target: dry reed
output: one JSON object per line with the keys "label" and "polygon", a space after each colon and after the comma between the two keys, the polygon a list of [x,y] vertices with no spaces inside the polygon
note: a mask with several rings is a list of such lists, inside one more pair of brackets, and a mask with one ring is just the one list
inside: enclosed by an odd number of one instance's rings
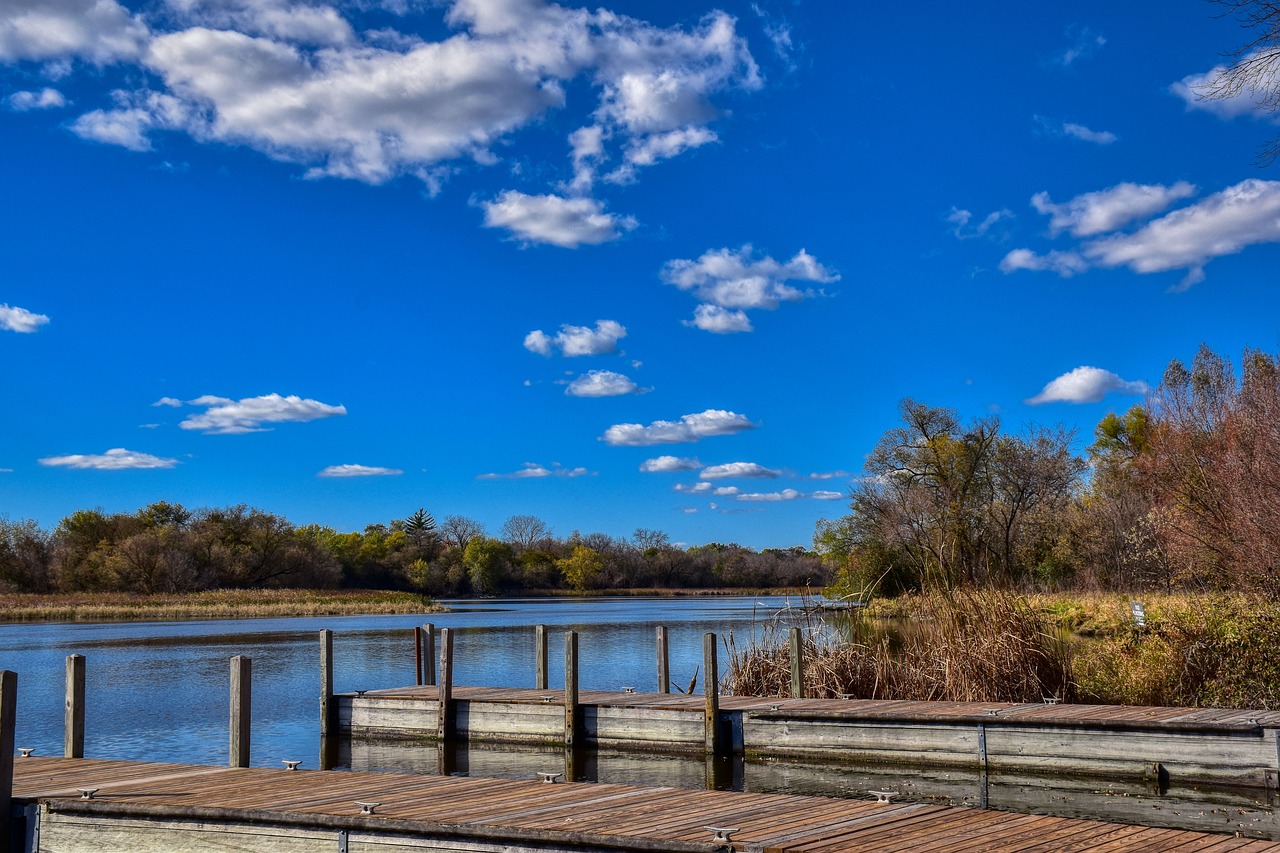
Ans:
{"label": "dry reed", "polygon": [[1024,598],[998,591],[960,591],[919,596],[913,616],[899,634],[878,630],[870,618],[855,615],[844,636],[820,618],[819,610],[786,613],[743,649],[730,637],[728,688],[736,695],[787,696],[790,691],[790,656],[785,635],[790,623],[802,627],[805,695],[816,698],[849,695],[856,698],[949,701],[1040,702],[1046,697],[1073,700],[1070,646]]}

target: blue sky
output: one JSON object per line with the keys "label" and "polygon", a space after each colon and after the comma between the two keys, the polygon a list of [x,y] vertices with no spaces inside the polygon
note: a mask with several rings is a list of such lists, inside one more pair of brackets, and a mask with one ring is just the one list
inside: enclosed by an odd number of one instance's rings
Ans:
{"label": "blue sky", "polygon": [[1172,358],[1190,359],[1201,342],[1236,358],[1245,346],[1276,350],[1280,174],[1252,163],[1277,128],[1247,102],[1198,100],[1194,92],[1246,35],[1211,2],[1030,4],[688,3],[615,2],[596,8],[521,0],[294,2],[287,0],[11,0],[0,7],[0,383],[0,513],[50,526],[77,508],[129,511],[162,498],[195,507],[245,503],[348,531],[426,509],[477,518],[495,533],[510,514],[537,514],[559,534],[664,529],[677,543],[735,542],[759,548],[809,544],[816,520],[845,514],[849,484],[905,396],[1020,429],[1032,423],[1077,427],[1082,448],[1102,415],[1138,403]]}

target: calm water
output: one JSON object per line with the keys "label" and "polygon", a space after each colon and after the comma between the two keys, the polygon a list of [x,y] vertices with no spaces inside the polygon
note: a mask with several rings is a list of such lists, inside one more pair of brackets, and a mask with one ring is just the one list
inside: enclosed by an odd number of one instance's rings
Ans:
{"label": "calm water", "polygon": [[[563,684],[563,630],[578,630],[582,689],[656,688],[655,627],[669,627],[671,681],[686,685],[702,663],[702,634],[708,631],[746,641],[801,601],[777,597],[711,597],[669,599],[553,599],[452,602],[453,612],[429,616],[387,616],[135,623],[0,625],[0,668],[19,673],[17,743],[46,755],[62,754],[65,657],[75,652],[87,657],[87,757],[226,764],[230,657],[244,654],[253,660],[252,765],[279,768],[283,759],[299,759],[309,768],[318,764],[319,629],[334,630],[337,692],[406,686],[415,682],[411,628],[426,621],[455,630],[455,684],[466,686],[534,686],[533,625],[549,625],[551,685]],[[427,745],[343,743],[339,764],[360,769],[459,773],[530,778],[539,770],[562,770],[577,779],[865,798],[868,790],[900,790],[904,799],[1213,831],[1280,839],[1280,821],[1265,792],[1252,789],[1160,788],[1138,780],[1058,779],[908,767],[811,765],[800,762],[705,762],[700,756],[658,756],[601,752],[573,758],[556,749],[476,745],[443,751]]]}
{"label": "calm water", "polygon": [[578,630],[581,689],[656,688],[655,629],[661,624],[669,627],[671,679],[686,685],[702,662],[702,633],[749,635],[790,603],[783,597],[548,599],[450,602],[454,612],[430,615],[81,624],[0,625],[0,666],[19,675],[18,746],[36,748],[39,754],[62,754],[65,657],[76,652],[87,657],[86,757],[223,764],[228,756],[229,658],[239,654],[253,659],[252,765],[277,767],[284,758],[297,758],[314,767],[318,753],[319,629],[335,631],[335,688],[338,692],[399,687],[415,683],[411,628],[426,621],[455,630],[455,685],[534,687],[533,625],[549,626],[550,684],[563,684],[563,631]]}

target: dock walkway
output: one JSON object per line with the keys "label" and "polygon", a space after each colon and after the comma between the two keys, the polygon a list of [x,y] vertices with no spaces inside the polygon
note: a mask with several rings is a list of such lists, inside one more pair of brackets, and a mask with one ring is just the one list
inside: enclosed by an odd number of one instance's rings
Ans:
{"label": "dock walkway", "polygon": [[[979,702],[934,702],[825,699],[779,699],[722,696],[713,712],[725,751],[754,757],[793,757],[830,761],[854,761],[1124,777],[1157,777],[1276,789],[1280,772],[1280,713],[1223,709]],[[449,726],[440,726],[439,688],[423,686],[336,694],[337,732],[355,739],[438,738],[442,735],[482,742],[564,743],[567,731],[565,690],[453,687],[447,699]],[[703,696],[612,691],[581,691],[574,697],[573,726],[586,744],[602,747],[696,752],[707,749],[710,713]]]}
{"label": "dock walkway", "polygon": [[[32,756],[14,760],[14,804],[27,813],[27,850],[85,853],[121,851],[261,851],[269,853],[322,850],[358,853],[413,851],[670,851],[788,853],[927,851],[1010,853],[1165,851],[1208,853],[1280,851],[1280,842],[1091,821],[929,805],[602,784],[547,784],[543,782],[380,773],[218,767]],[[732,829],[728,842],[714,838],[717,830]],[[83,789],[95,789],[91,799],[82,798]]]}

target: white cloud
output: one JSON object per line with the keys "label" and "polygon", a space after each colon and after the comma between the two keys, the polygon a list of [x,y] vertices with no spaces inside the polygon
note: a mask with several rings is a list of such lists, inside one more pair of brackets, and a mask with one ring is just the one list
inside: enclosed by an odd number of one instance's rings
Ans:
{"label": "white cloud", "polygon": [[613,425],[606,430],[601,439],[613,446],[648,446],[666,443],[681,443],[696,442],[705,437],[731,434],[758,427],[745,416],[731,411],[709,409],[701,413],[684,415],[677,421],[655,421],[647,426],[631,423]]}
{"label": "white cloud", "polygon": [[1061,128],[1064,135],[1087,142],[1102,145],[1109,145],[1117,141],[1118,137],[1114,133],[1107,131],[1096,131],[1078,123],[1065,122]]}
{"label": "white cloud", "polygon": [[947,222],[953,226],[952,233],[959,239],[970,239],[987,236],[1000,237],[1006,236],[1001,228],[997,233],[992,233],[992,229],[1001,222],[1014,218],[1013,211],[1003,209],[991,212],[976,224],[972,224],[973,214],[968,210],[953,207],[947,217]]}
{"label": "white cloud", "polygon": [[476,479],[523,479],[530,478],[563,477],[573,478],[586,475],[590,473],[585,467],[567,468],[563,467],[557,463],[553,463],[550,468],[534,462],[525,462],[522,469],[509,473],[489,473],[478,475]]}
{"label": "white cloud", "polygon": [[1106,44],[1106,39],[1087,28],[1077,28],[1073,27],[1067,33],[1072,39],[1071,45],[1055,56],[1053,62],[1068,68],[1079,60],[1092,57],[1096,51]]}
{"label": "white cloud", "polygon": [[19,91],[9,96],[8,101],[10,108],[19,112],[55,108],[65,106],[67,102],[65,97],[58,90],[51,88],[45,88],[39,91]]}
{"label": "white cloud", "polygon": [[[168,0],[165,20],[175,30],[152,34],[114,0],[12,0],[0,10],[0,60],[82,57],[91,59],[136,58],[161,85],[125,93],[126,104],[92,113],[71,127],[89,138],[146,151],[155,131],[177,131],[200,141],[245,146],[273,158],[306,166],[308,177],[337,176],[378,184],[403,175],[421,179],[434,191],[458,160],[493,165],[507,140],[585,92],[595,139],[578,134],[572,139],[575,194],[589,190],[596,170],[615,160],[619,179],[630,179],[637,170],[716,139],[708,125],[721,114],[711,101],[721,92],[758,90],[762,83],[745,39],[737,34],[732,16],[715,11],[691,27],[661,27],[612,11],[571,8],[538,0],[470,0],[413,6],[447,6],[446,21],[455,31],[436,41],[387,28],[357,34],[338,6],[281,0]],[[609,241],[635,225],[632,219],[605,214],[596,200],[507,193],[486,205],[486,217],[526,241],[571,245]],[[154,95],[176,98],[181,109],[161,108]]]}
{"label": "white cloud", "polygon": [[540,330],[531,331],[524,339],[524,348],[539,355],[550,356],[557,349],[566,357],[599,355],[612,353],[617,350],[617,342],[627,334],[626,327],[614,320],[597,320],[594,328],[562,324],[558,333],[553,338]]}
{"label": "white cloud", "polygon": [[151,404],[152,407],[180,407],[184,404],[182,401],[172,397],[165,396],[156,401]]}
{"label": "white cloud", "polygon": [[38,459],[39,464],[50,467],[62,467],[76,469],[110,470],[151,469],[166,469],[175,467],[178,463],[176,459],[163,458],[122,448],[115,448],[100,454],[56,456]]}
{"label": "white cloud", "polygon": [[1089,268],[1088,262],[1076,252],[1052,251],[1040,256],[1030,249],[1021,248],[1010,251],[1001,262],[999,266],[1000,270],[1006,274],[1020,270],[1057,272],[1061,277],[1069,277],[1085,271]]}
{"label": "white cloud", "polygon": [[732,478],[776,478],[781,475],[780,471],[769,469],[754,462],[735,462],[718,465],[710,466],[699,473],[700,479],[709,480]]}
{"label": "white cloud", "polygon": [[320,478],[343,478],[377,476],[397,476],[404,473],[402,469],[361,465],[357,464],[330,465],[316,474]]}
{"label": "white cloud", "polygon": [[191,405],[208,407],[206,412],[189,416],[180,423],[181,429],[200,430],[208,434],[239,434],[269,430],[265,423],[304,422],[347,414],[345,407],[326,404],[312,399],[303,399],[295,395],[285,396],[274,394],[235,400],[208,395],[189,401]]}
{"label": "white cloud", "polygon": [[666,455],[643,461],[638,469],[643,472],[678,472],[699,469],[703,464],[696,458],[687,458]]}
{"label": "white cloud", "polygon": [[605,213],[603,203],[590,198],[553,195],[531,195],[508,189],[491,202],[483,202],[484,226],[504,228],[524,243],[543,243],[573,249],[584,244],[594,245],[616,240],[626,231],[634,229],[638,223],[633,217]]}
{"label": "white cloud", "polygon": [[0,329],[22,333],[33,333],[40,327],[49,323],[50,319],[48,316],[34,313],[21,307],[0,304]]}
{"label": "white cloud", "polygon": [[740,494],[741,490],[737,487],[731,486],[721,486],[714,489],[712,494],[719,496],[731,496]]}
{"label": "white cloud", "polygon": [[808,479],[815,480],[824,480],[848,477],[854,476],[850,472],[842,470],[827,472],[813,472],[808,475]]}
{"label": "white cloud", "polygon": [[1031,200],[1032,205],[1038,212],[1050,216],[1050,233],[1054,235],[1067,231],[1077,237],[1087,237],[1117,230],[1138,219],[1144,219],[1165,210],[1177,201],[1195,196],[1197,188],[1188,182],[1180,181],[1171,186],[1122,183],[1105,190],[1082,194],[1063,204],[1054,204],[1047,192],[1037,193]]}
{"label": "white cloud", "polygon": [[135,58],[143,51],[148,34],[147,26],[114,0],[6,0],[0,6],[0,62],[44,61],[80,58],[99,64]]}
{"label": "white cloud", "polygon": [[717,334],[724,334],[753,331],[753,327],[746,313],[740,309],[729,310],[716,305],[706,304],[701,304],[695,307],[693,320],[684,321],[685,325],[694,327]]}
{"label": "white cloud", "polygon": [[1123,266],[1139,274],[1185,269],[1186,274],[1175,290],[1184,289],[1204,279],[1203,266],[1216,257],[1237,253],[1251,245],[1280,242],[1280,182],[1249,179],[1191,205],[1171,212],[1131,233],[1114,234],[1085,242],[1076,250],[1038,255],[1027,249],[1014,250],[1002,261],[1000,268],[1007,273],[1017,270],[1051,270],[1067,276],[1095,267],[1113,268]]}
{"label": "white cloud", "polygon": [[1091,366],[1081,366],[1048,382],[1040,393],[1025,401],[1033,406],[1052,402],[1097,403],[1110,393],[1133,395],[1145,394],[1149,390],[1146,382],[1125,380],[1111,372]]}
{"label": "white cloud", "polygon": [[778,492],[766,493],[745,493],[737,495],[735,499],[739,501],[748,502],[776,502],[796,500],[806,497],[806,495],[794,489],[785,489]]}
{"label": "white cloud", "polygon": [[578,377],[569,384],[565,391],[566,395],[581,397],[601,397],[643,393],[647,390],[641,388],[627,376],[614,372],[602,370],[592,370]]}
{"label": "white cloud", "polygon": [[692,484],[677,484],[673,486],[673,490],[680,493],[696,494],[699,493],[711,493],[713,486],[707,482],[700,482]]}
{"label": "white cloud", "polygon": [[810,498],[817,500],[840,500],[847,496],[843,493],[834,491],[822,490],[811,492]]}
{"label": "white cloud", "polygon": [[728,309],[775,309],[783,302],[800,301],[814,293],[798,289],[787,282],[793,281],[825,283],[837,281],[841,276],[824,266],[802,249],[790,260],[784,263],[767,256],[753,261],[754,250],[749,243],[735,251],[727,248],[708,251],[696,260],[680,259],[669,261],[660,272],[663,281],[693,294],[702,302]]}
{"label": "white cloud", "polygon": [[[1224,119],[1232,119],[1246,114],[1269,115],[1271,111],[1265,108],[1268,87],[1253,89],[1244,86],[1228,91],[1222,76],[1229,70],[1223,65],[1218,65],[1206,72],[1189,75],[1170,86],[1170,91],[1183,100],[1188,109],[1205,111]],[[1259,54],[1255,52],[1241,58],[1242,64],[1257,60]],[[1263,75],[1260,80],[1270,80],[1272,75]],[[1214,96],[1215,92],[1220,93],[1220,97]],[[1274,60],[1271,64],[1274,72]]]}

